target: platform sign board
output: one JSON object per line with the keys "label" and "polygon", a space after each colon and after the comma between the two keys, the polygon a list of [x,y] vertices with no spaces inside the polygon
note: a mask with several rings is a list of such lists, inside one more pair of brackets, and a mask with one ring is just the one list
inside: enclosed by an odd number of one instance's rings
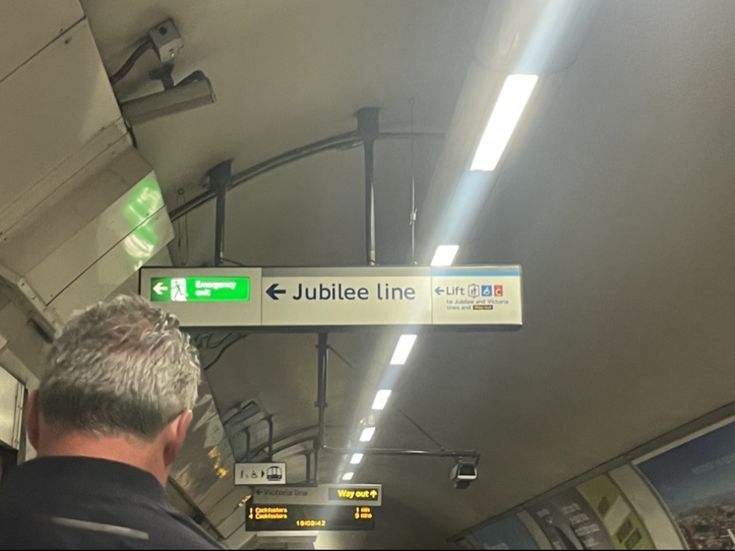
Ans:
{"label": "platform sign board", "polygon": [[376,507],[382,505],[382,484],[323,484],[315,486],[258,487],[254,490],[252,498],[254,504],[265,504],[318,505],[352,506],[367,505]]}
{"label": "platform sign board", "polygon": [[414,267],[398,268],[323,268],[263,269],[263,326],[319,326],[400,325],[431,324],[431,283],[427,269]]}
{"label": "platform sign board", "polygon": [[484,325],[488,324],[511,325],[522,325],[522,295],[520,266],[434,268],[432,272],[432,321],[434,325]]}
{"label": "platform sign board", "polygon": [[275,332],[287,328],[417,325],[422,326],[520,326],[522,322],[521,266],[432,267],[283,268],[141,268],[139,293],[175,314],[185,327],[227,326],[272,328]]}
{"label": "platform sign board", "polygon": [[358,505],[348,507],[288,504],[255,504],[251,498],[246,504],[245,519],[245,529],[249,532],[267,532],[276,531],[280,532],[297,531],[361,531],[374,529],[375,523],[376,510],[372,506]]}
{"label": "platform sign board", "polygon": [[140,294],[178,317],[183,326],[259,326],[261,322],[261,268],[228,268],[144,268],[140,270],[139,287]]}
{"label": "platform sign board", "polygon": [[234,471],[235,485],[286,485],[286,463],[272,463],[236,463]]}

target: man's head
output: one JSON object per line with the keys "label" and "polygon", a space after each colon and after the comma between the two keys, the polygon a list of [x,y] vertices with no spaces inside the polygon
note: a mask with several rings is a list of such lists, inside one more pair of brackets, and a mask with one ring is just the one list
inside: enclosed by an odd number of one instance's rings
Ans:
{"label": "man's head", "polygon": [[[78,455],[92,455],[134,463],[156,463],[157,475],[164,478],[186,435],[200,380],[200,368],[197,354],[188,337],[179,330],[176,318],[159,310],[140,297],[120,296],[112,300],[95,304],[72,318],[49,349],[45,360],[44,373],[38,393],[32,397],[29,409],[28,431],[31,442],[41,455],[75,455],[75,447],[81,448]],[[125,457],[110,457],[109,449]],[[97,454],[95,442],[104,449]]]}

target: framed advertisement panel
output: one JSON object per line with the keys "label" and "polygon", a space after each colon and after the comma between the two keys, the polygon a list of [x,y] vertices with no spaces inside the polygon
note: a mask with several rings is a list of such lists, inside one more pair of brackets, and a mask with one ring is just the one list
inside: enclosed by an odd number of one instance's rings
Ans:
{"label": "framed advertisement panel", "polygon": [[644,523],[617,486],[607,475],[600,475],[578,485],[562,491],[529,508],[529,512],[537,522],[555,549],[652,549],[654,544]]}
{"label": "framed advertisement panel", "polygon": [[652,453],[635,461],[636,466],[657,493],[669,512],[687,547],[691,549],[734,549],[735,543],[735,419],[730,418]]}

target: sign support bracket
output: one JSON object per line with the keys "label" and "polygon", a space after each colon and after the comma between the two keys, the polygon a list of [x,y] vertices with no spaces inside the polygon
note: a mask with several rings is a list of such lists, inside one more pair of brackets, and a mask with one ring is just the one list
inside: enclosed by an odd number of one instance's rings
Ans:
{"label": "sign support bracket", "polygon": [[329,347],[327,343],[328,333],[319,333],[317,349],[318,359],[317,400],[315,404],[319,411],[319,424],[317,442],[317,447],[315,451],[315,477],[318,482],[318,450],[344,455],[358,453],[365,455],[400,456],[445,457],[459,459],[464,458],[479,461],[480,455],[477,450],[456,450],[448,449],[424,450],[393,448],[357,448],[335,447],[329,446],[326,441],[326,406],[327,384],[327,371]]}
{"label": "sign support bracket", "polygon": [[363,142],[364,158],[365,202],[365,218],[366,258],[368,266],[376,266],[375,219],[374,163],[374,144],[379,135],[379,110],[375,107],[366,107],[356,111],[357,125],[357,133]]}
{"label": "sign support bracket", "polygon": [[214,261],[213,266],[221,266],[224,260],[225,219],[226,196],[228,187],[231,180],[231,160],[227,160],[215,165],[208,173],[210,186],[216,195],[215,226]]}

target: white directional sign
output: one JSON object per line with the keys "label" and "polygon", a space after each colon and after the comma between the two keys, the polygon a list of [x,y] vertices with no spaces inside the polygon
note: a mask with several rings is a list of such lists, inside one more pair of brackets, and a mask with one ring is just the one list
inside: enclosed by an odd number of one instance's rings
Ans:
{"label": "white directional sign", "polygon": [[522,322],[522,290],[520,265],[505,266],[419,267],[299,268],[144,268],[140,270],[140,293],[178,316],[183,326],[231,326],[268,328],[409,325],[520,326]]}
{"label": "white directional sign", "polygon": [[349,268],[263,269],[263,325],[269,326],[358,325],[406,325],[431,323],[431,283],[425,268]]}
{"label": "white directional sign", "polygon": [[382,484],[355,484],[351,485],[339,484],[323,484],[317,486],[303,487],[289,486],[277,488],[268,487],[264,488],[259,487],[254,490],[252,498],[254,504],[310,505],[337,505],[354,506],[365,505],[378,506],[382,505]]}
{"label": "white directional sign", "polygon": [[234,471],[235,479],[235,485],[286,485],[286,463],[236,463]]}
{"label": "white directional sign", "polygon": [[478,267],[434,268],[432,275],[433,300],[432,309],[432,322],[437,325],[480,325],[489,323],[509,325],[522,325],[522,295],[520,266],[506,266],[504,267]]}

